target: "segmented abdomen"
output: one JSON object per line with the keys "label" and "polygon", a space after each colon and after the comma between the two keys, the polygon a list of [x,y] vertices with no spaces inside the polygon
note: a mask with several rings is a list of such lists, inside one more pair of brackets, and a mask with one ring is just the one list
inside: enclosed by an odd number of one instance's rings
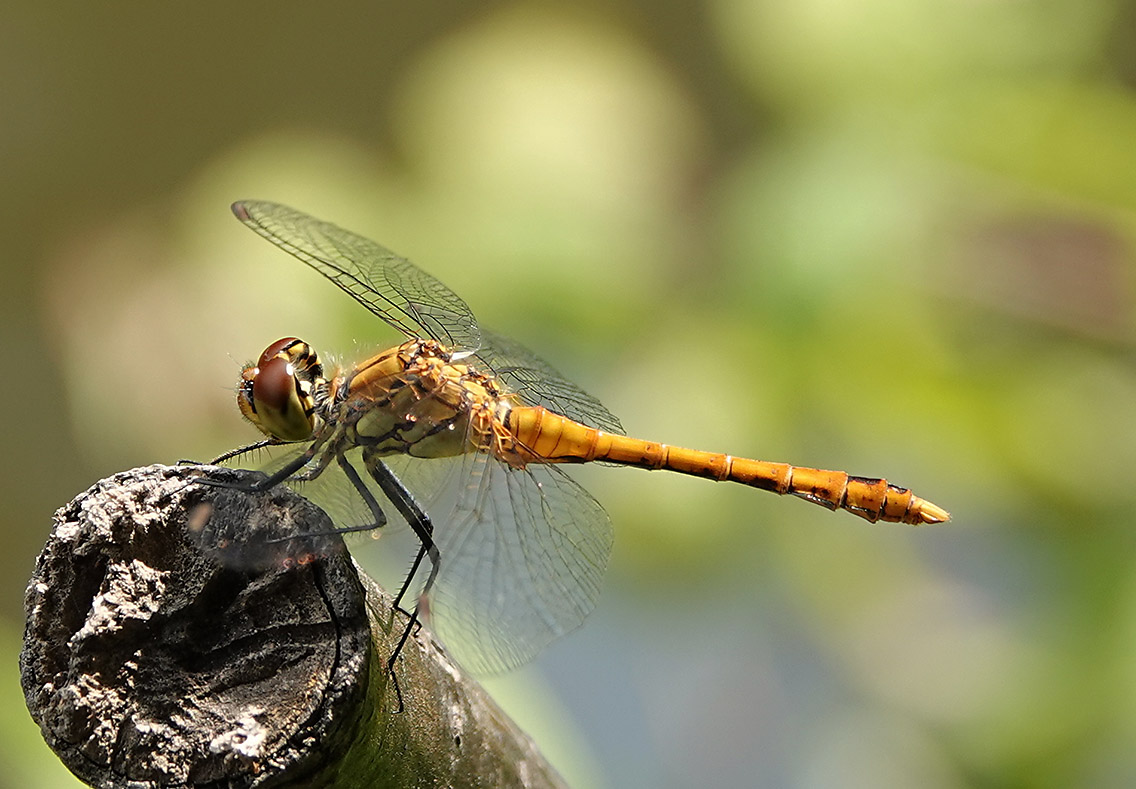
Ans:
{"label": "segmented abdomen", "polygon": [[735,457],[729,455],[688,449],[612,434],[586,426],[540,407],[512,407],[506,418],[506,427],[515,444],[507,461],[515,464],[542,460],[548,462],[579,462],[602,461],[651,469],[662,469],[723,481],[732,481],[780,494],[791,494],[833,510],[842,509],[873,522],[880,520],[913,524],[936,523],[950,520],[945,510],[883,479],[853,476],[846,473]]}

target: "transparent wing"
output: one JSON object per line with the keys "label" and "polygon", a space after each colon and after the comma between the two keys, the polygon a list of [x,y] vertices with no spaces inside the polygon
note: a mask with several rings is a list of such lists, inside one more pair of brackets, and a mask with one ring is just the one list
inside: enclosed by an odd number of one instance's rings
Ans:
{"label": "transparent wing", "polygon": [[483,329],[481,333],[483,345],[475,356],[505,382],[508,388],[528,404],[544,406],[555,412],[592,427],[619,434],[624,434],[620,421],[595,398],[564,377],[560,373],[521,344],[499,334]]}
{"label": "transparent wing", "polygon": [[609,516],[590,494],[553,465],[535,463],[522,470],[512,469],[480,452],[463,457],[427,461],[395,456],[384,461],[403,479],[414,478],[407,465],[454,462],[462,468],[456,475],[467,484],[458,487],[455,506],[433,511],[434,535],[441,555],[438,579],[429,596],[431,625],[464,666],[477,674],[499,673],[527,662],[552,641],[578,627],[596,605],[611,549],[613,536]]}
{"label": "transparent wing", "polygon": [[464,301],[438,280],[378,243],[289,207],[269,202],[242,201],[233,204],[232,211],[245,225],[324,275],[373,313],[410,338],[432,338],[457,351],[474,351],[482,344],[476,319]]}

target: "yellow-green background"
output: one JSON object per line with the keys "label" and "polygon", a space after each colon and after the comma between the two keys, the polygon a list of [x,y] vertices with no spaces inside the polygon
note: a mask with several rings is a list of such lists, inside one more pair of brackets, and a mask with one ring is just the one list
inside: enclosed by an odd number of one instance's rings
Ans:
{"label": "yellow-green background", "polygon": [[255,437],[231,402],[238,364],[290,333],[349,359],[397,337],[323,280],[242,228],[227,212],[234,198],[280,200],[374,237],[420,263],[462,295],[488,325],[522,339],[620,414],[629,433],[662,441],[891,478],[953,511],[952,525],[920,529],[869,523],[737,486],[608,467],[577,474],[612,514],[618,538],[604,599],[588,624],[496,690],[578,786],[944,787],[1133,785],[1136,781],[1136,375],[1133,316],[1136,239],[1136,9],[1118,0],[714,0],[710,2],[426,3],[25,3],[6,6],[0,26],[0,339],[4,351],[2,484],[0,787],[63,786],[66,780],[27,716],[16,682],[22,592],[54,509],[101,477],[137,465],[211,456]]}

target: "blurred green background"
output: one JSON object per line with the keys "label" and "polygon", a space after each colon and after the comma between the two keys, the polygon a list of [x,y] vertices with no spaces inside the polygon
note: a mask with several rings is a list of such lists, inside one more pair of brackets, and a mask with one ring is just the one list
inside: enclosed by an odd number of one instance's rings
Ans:
{"label": "blurred green background", "polygon": [[239,365],[278,337],[294,334],[347,359],[399,339],[337,290],[233,221],[227,205],[240,197],[282,201],[375,238],[419,263],[461,294],[487,324],[524,341],[620,414],[629,433],[672,443],[889,478],[953,511],[951,525],[919,529],[869,523],[739,487],[624,469],[581,469],[577,475],[611,512],[618,538],[604,599],[587,625],[493,688],[575,785],[609,787],[807,787],[1116,786],[1136,784],[1136,332],[1136,7],[1118,1],[794,0],[553,4],[430,0],[423,3],[9,4],[0,31],[0,223],[6,430],[0,482],[9,544],[1,556],[0,786],[66,786],[69,779],[43,745],[17,688],[23,589],[56,508],[103,476],[137,465],[211,456],[256,437],[232,403]]}

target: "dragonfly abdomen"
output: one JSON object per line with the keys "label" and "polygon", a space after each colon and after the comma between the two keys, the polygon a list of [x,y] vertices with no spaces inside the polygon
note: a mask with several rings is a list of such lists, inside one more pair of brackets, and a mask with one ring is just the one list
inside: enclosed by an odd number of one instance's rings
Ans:
{"label": "dragonfly abdomen", "polygon": [[846,473],[736,457],[729,455],[689,449],[609,433],[584,425],[540,407],[515,407],[509,411],[507,425],[525,461],[539,459],[554,462],[582,462],[601,461],[650,469],[664,469],[720,481],[732,481],[780,494],[791,494],[833,510],[842,509],[873,522],[880,520],[916,524],[944,522],[950,518],[946,511],[883,479],[854,476]]}

